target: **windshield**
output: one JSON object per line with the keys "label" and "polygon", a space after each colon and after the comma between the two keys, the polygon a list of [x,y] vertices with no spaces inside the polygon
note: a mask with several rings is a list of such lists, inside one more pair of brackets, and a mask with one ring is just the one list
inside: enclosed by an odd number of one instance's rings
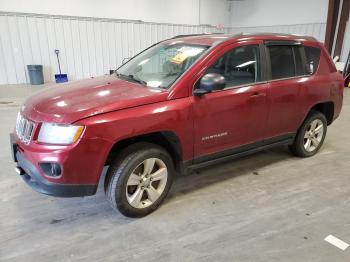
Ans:
{"label": "windshield", "polygon": [[120,67],[117,71],[118,77],[131,81],[137,82],[150,87],[161,88],[168,89],[175,80],[181,76],[199,57],[208,47],[207,46],[183,44],[184,43],[179,43],[175,44],[162,44],[152,47],[138,55],[128,62]]}

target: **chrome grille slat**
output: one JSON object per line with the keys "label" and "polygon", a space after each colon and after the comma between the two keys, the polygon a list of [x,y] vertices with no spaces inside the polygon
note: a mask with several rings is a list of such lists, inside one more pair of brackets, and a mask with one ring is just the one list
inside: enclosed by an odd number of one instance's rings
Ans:
{"label": "chrome grille slat", "polygon": [[19,139],[26,144],[29,144],[31,140],[33,134],[34,128],[35,123],[25,118],[20,114],[19,114],[17,118],[16,127],[16,133]]}

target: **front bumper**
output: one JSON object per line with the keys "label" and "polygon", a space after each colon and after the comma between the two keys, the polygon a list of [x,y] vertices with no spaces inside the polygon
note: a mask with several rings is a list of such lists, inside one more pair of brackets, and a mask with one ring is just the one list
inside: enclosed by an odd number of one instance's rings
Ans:
{"label": "front bumper", "polygon": [[10,134],[10,140],[11,144],[12,156],[14,161],[17,165],[16,169],[24,181],[32,188],[36,191],[43,194],[55,196],[60,197],[79,197],[91,195],[95,194],[97,189],[97,185],[73,184],[64,184],[56,183],[49,181],[43,177],[38,169],[39,168],[25,158],[24,154],[19,150],[15,139],[14,134]]}

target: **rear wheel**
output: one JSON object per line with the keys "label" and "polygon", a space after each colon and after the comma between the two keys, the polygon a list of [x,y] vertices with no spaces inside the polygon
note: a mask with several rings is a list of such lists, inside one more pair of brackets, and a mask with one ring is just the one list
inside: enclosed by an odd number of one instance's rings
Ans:
{"label": "rear wheel", "polygon": [[172,183],[174,171],[172,159],[166,151],[160,147],[150,144],[143,143],[138,145],[134,145],[127,149],[125,154],[121,154],[120,158],[116,159],[110,168],[107,175],[107,183],[105,189],[106,194],[109,201],[113,208],[117,209],[123,214],[130,217],[140,217],[148,214],[155,210],[161,204],[168,192]]}
{"label": "rear wheel", "polygon": [[327,122],[325,116],[321,113],[314,110],[304,122],[300,128],[295,138],[294,143],[289,147],[293,154],[302,157],[308,157],[312,156],[318,152],[322,145],[324,141],[326,135],[327,129]]}

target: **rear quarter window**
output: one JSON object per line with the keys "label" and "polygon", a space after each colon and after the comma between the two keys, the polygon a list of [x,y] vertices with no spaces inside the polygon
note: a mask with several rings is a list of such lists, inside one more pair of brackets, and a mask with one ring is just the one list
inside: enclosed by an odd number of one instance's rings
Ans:
{"label": "rear quarter window", "polygon": [[306,59],[306,69],[309,74],[314,74],[316,71],[318,67],[319,63],[321,50],[320,49],[316,47],[304,46],[305,53]]}

